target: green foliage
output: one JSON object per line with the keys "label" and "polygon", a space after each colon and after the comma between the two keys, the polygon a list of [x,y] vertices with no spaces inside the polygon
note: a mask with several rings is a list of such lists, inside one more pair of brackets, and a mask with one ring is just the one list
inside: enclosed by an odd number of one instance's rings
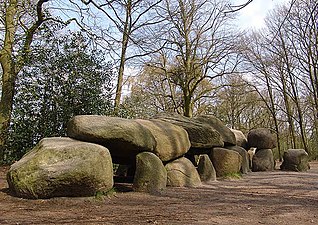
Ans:
{"label": "green foliage", "polygon": [[14,100],[14,108],[10,130],[9,147],[5,153],[6,161],[18,160],[43,137],[56,136],[65,136],[67,123],[69,119],[75,115],[86,114],[108,114],[111,110],[111,95],[112,65],[106,62],[105,57],[105,53],[99,50],[92,50],[88,41],[82,33],[71,33],[57,38],[52,35],[47,35],[44,40],[36,42],[37,45],[33,51],[28,64],[19,76],[16,87],[16,94]]}

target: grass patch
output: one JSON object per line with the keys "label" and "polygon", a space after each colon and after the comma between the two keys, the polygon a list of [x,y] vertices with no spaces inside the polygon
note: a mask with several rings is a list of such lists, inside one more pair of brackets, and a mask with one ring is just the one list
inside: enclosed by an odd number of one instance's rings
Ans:
{"label": "grass patch", "polygon": [[239,172],[235,172],[231,173],[228,173],[223,176],[224,179],[241,179],[242,178],[242,174]]}
{"label": "grass patch", "polygon": [[113,188],[107,191],[97,191],[95,194],[95,199],[98,200],[104,200],[106,196],[108,198],[109,198],[115,195],[117,192],[114,186]]}

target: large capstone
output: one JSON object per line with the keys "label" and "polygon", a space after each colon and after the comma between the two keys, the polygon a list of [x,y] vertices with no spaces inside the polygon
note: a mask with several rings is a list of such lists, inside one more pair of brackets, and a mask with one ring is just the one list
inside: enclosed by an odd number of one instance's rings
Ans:
{"label": "large capstone", "polygon": [[162,161],[169,161],[178,158],[183,155],[189,150],[190,146],[190,142],[186,130],[181,127],[164,121],[158,120],[152,119],[154,120],[143,120],[139,119],[135,121],[147,129],[148,129],[155,139],[156,145],[153,151]]}
{"label": "large capstone", "polygon": [[187,132],[190,140],[192,150],[194,149],[199,151],[194,151],[197,155],[200,151],[200,149],[209,149],[216,146],[223,146],[224,144],[222,137],[218,131],[217,131],[209,125],[200,122],[190,118],[179,115],[158,114],[155,118],[183,127]]}
{"label": "large capstone", "polygon": [[210,126],[217,131],[221,136],[223,140],[225,146],[232,145],[236,145],[236,141],[234,133],[220,120],[214,116],[212,115],[200,115],[202,116],[194,117],[195,121],[198,121],[202,123]]}
{"label": "large capstone", "polygon": [[68,138],[44,138],[35,147],[17,162],[13,164],[8,172],[7,177],[9,188],[16,196],[35,199],[40,198],[48,198],[60,196],[92,196],[99,192],[105,193],[113,188],[113,167],[111,157],[107,148],[96,144],[88,143],[75,140]]}
{"label": "large capstone", "polygon": [[269,129],[265,128],[258,128],[250,131],[247,136],[248,144],[249,147],[254,147],[258,150],[255,151],[257,151],[261,149],[272,149],[276,147],[276,141],[277,143],[275,136],[271,133]]}
{"label": "large capstone", "polygon": [[67,131],[69,137],[80,140],[100,144],[108,148],[112,156],[114,163],[123,164],[129,164],[134,163],[136,155],[141,152],[146,151],[153,152],[156,147],[156,141],[150,130],[134,120],[125,119],[116,117],[101,116],[95,115],[82,115],[74,117],[69,121]]}
{"label": "large capstone", "polygon": [[136,158],[136,172],[134,178],[133,189],[139,192],[156,193],[161,192],[166,189],[167,179],[167,172],[162,162],[155,154],[148,152],[144,152],[138,154]]}
{"label": "large capstone", "polygon": [[247,139],[245,135],[244,135],[242,131],[234,129],[232,129],[230,130],[234,133],[236,141],[236,145],[245,148],[243,149],[247,149]]}

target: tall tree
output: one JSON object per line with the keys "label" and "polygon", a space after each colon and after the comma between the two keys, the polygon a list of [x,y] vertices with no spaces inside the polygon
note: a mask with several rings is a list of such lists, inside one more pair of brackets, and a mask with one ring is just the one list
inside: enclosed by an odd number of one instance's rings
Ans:
{"label": "tall tree", "polygon": [[30,51],[30,47],[33,40],[34,36],[37,31],[47,19],[42,6],[50,0],[29,1],[25,0],[6,0],[1,2],[0,9],[3,10],[2,17],[0,21],[5,29],[0,30],[1,43],[0,52],[0,62],[2,70],[2,80],[1,84],[2,88],[0,104],[0,163],[3,159],[3,154],[6,144],[8,128],[10,123],[15,89],[15,84],[18,74],[24,66]]}
{"label": "tall tree", "polygon": [[16,94],[14,98],[14,104],[10,129],[9,146],[5,153],[5,157],[7,161],[14,160],[18,160],[25,152],[31,148],[43,137],[56,136],[66,136],[66,125],[69,119],[74,115],[87,114],[105,114],[109,113],[111,106],[111,97],[112,65],[105,61],[106,56],[104,52],[92,49],[89,44],[89,40],[81,33],[66,33],[66,36],[56,37],[45,29],[45,37],[43,37],[38,46],[34,46],[27,65],[22,70],[17,80]]}
{"label": "tall tree", "polygon": [[[233,34],[227,24],[231,16],[224,13],[227,9],[225,2],[210,0],[199,0],[201,1],[191,0],[184,1],[178,0],[165,0],[160,14],[166,18],[165,23],[161,30],[162,34],[159,41],[166,43],[165,48],[167,55],[164,56],[168,63],[158,63],[157,59],[163,56],[157,56],[147,64],[169,71],[169,78],[182,90],[182,101],[183,113],[185,116],[192,117],[195,104],[194,94],[202,82],[210,81],[225,74],[230,73],[236,69],[237,64],[234,54]],[[171,68],[163,68],[162,65],[169,65]],[[200,95],[203,97],[204,93]]]}
{"label": "tall tree", "polygon": [[[118,115],[123,90],[125,67],[128,67],[127,62],[133,58],[142,57],[148,54],[151,52],[148,40],[152,37],[146,35],[148,29],[149,29],[155,24],[160,23],[163,19],[158,17],[156,10],[162,0],[113,0],[109,1],[93,0],[85,1],[87,0],[81,0],[84,4],[92,8],[94,12],[92,12],[90,18],[96,21],[102,19],[107,20],[101,26],[97,26],[94,22],[94,30],[99,29],[100,34],[96,34],[92,29],[93,28],[85,26],[94,33],[94,36],[100,36],[99,39],[106,43],[111,50],[114,58],[118,64],[117,75],[117,82],[114,103],[114,113]],[[97,9],[100,13],[96,13]]]}

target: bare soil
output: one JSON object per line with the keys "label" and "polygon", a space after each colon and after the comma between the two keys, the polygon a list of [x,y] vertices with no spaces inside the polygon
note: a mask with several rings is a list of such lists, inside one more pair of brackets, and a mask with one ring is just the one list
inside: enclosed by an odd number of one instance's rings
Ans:
{"label": "bare soil", "polygon": [[318,224],[318,162],[312,162],[310,171],[303,173],[278,171],[270,172],[255,172],[244,175],[242,179],[236,180],[220,180],[213,183],[196,188],[168,188],[164,194],[158,195],[151,195],[142,193],[130,192],[131,184],[116,184],[118,192],[102,199],[91,198],[55,198],[43,200],[30,200],[18,198],[10,195],[5,178],[8,167],[0,167],[0,224],[102,224],[166,224],[170,225],[179,224],[227,224],[231,225],[260,224],[280,224],[297,225]]}

